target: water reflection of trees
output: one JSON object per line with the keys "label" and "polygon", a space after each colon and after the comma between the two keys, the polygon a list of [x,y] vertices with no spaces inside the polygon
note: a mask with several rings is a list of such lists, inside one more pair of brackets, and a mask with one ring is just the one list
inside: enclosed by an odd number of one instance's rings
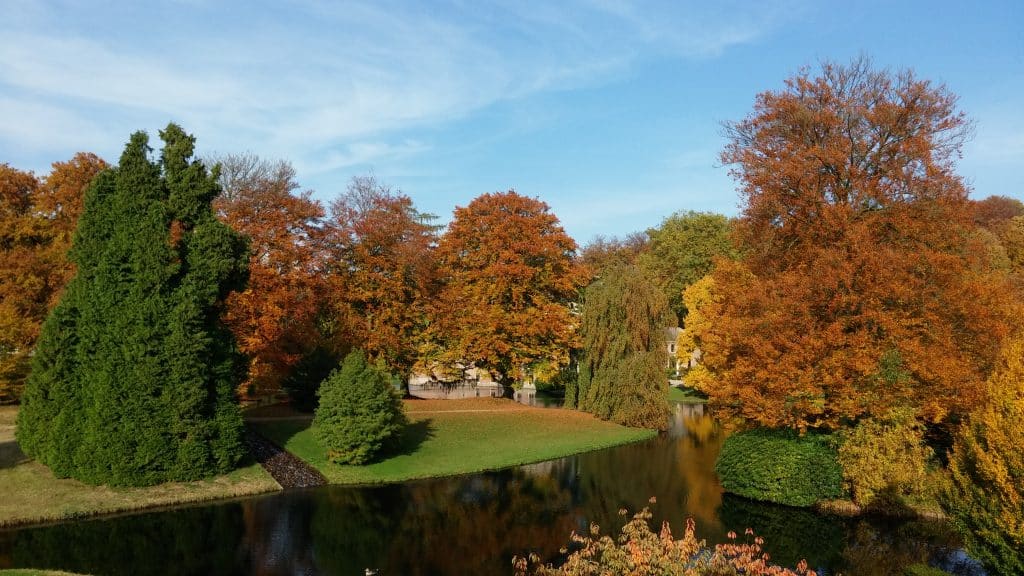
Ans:
{"label": "water reflection of trees", "polygon": [[656,523],[665,518],[680,530],[689,516],[696,520],[701,534],[720,534],[723,530],[717,512],[722,500],[722,492],[714,471],[714,462],[725,438],[720,428],[701,406],[676,404],[674,408],[672,429],[652,441],[578,456],[578,479],[575,502],[586,502],[590,520],[599,523],[608,531],[617,530],[623,520],[616,513],[621,507],[636,511],[644,506],[653,495],[659,501],[654,509]]}
{"label": "water reflection of trees", "polygon": [[18,531],[8,535],[9,556],[16,567],[42,567],[86,574],[102,574],[106,576],[149,574],[159,575],[204,574],[249,574],[239,566],[246,548],[242,544],[242,537],[246,532],[240,506],[233,504],[66,524]]}
{"label": "water reflection of trees", "polygon": [[312,542],[318,567],[324,574],[356,574],[368,567],[379,568],[382,574],[429,574],[506,573],[513,555],[534,551],[553,558],[573,527],[566,513],[570,503],[570,494],[551,477],[532,477],[519,470],[514,470],[447,481],[359,490],[338,489],[325,492],[313,520]]}
{"label": "water reflection of trees", "polygon": [[656,495],[655,521],[668,520],[681,532],[687,517],[696,518],[700,535],[711,543],[722,542],[728,529],[741,533],[749,526],[764,538],[774,561],[791,566],[804,557],[823,574],[891,575],[910,563],[926,561],[951,567],[958,541],[942,524],[847,520],[819,515],[811,511],[764,504],[722,494],[713,466],[725,435],[703,407],[678,406],[672,431],[650,441],[492,473],[372,488],[330,488],[291,492],[219,505],[0,533],[0,565],[49,567],[94,574],[260,574],[362,574],[365,567],[380,568],[380,575],[471,574],[509,574],[511,557],[532,551],[554,562],[572,530],[585,531],[590,522],[601,523],[605,533],[616,533],[624,520],[616,514],[620,508],[639,509]]}

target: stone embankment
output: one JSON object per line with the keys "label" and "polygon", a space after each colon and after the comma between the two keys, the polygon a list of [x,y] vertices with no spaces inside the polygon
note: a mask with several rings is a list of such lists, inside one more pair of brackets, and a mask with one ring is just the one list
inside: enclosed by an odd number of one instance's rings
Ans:
{"label": "stone embankment", "polygon": [[250,428],[246,430],[246,443],[252,456],[284,489],[313,487],[325,485],[327,481],[319,472],[301,460],[260,435]]}

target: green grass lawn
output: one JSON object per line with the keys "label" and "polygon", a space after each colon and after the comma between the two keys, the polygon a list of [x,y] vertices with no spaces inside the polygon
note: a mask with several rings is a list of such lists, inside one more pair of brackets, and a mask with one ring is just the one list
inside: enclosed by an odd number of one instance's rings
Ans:
{"label": "green grass lawn", "polygon": [[655,431],[626,428],[576,411],[525,407],[510,400],[489,400],[448,400],[436,402],[407,401],[406,405],[411,424],[404,435],[398,452],[377,463],[361,466],[343,466],[328,462],[323,449],[316,443],[308,421],[289,420],[257,423],[259,431],[320,471],[334,484],[372,484],[460,474],[526,464],[649,438],[655,435]]}
{"label": "green grass lawn", "polygon": [[670,401],[691,404],[701,404],[706,403],[707,399],[703,394],[691,388],[679,387],[673,387],[669,387],[668,397]]}
{"label": "green grass lawn", "polygon": [[0,527],[36,523],[82,517],[256,494],[280,490],[280,486],[257,464],[252,464],[223,476],[203,481],[183,483],[170,483],[144,488],[114,488],[88,485],[75,480],[55,478],[48,468],[24,456],[14,440],[14,420],[17,408],[1,407],[0,412]]}

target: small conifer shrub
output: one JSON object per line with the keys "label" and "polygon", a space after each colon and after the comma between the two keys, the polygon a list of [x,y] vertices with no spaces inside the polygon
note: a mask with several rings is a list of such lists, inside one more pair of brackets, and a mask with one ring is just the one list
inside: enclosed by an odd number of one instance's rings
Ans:
{"label": "small conifer shrub", "polygon": [[326,451],[328,459],[338,464],[367,464],[395,443],[407,423],[401,402],[393,388],[391,375],[367,362],[366,355],[357,349],[346,356],[339,369],[335,370],[322,384],[319,391],[319,405],[314,416],[314,434],[317,440]]}

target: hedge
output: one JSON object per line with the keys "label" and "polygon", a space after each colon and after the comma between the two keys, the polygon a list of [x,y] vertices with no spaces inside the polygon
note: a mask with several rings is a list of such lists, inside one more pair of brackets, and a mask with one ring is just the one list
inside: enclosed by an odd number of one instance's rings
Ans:
{"label": "hedge", "polygon": [[842,473],[830,436],[810,433],[801,436],[789,430],[755,429],[731,435],[725,442],[716,463],[716,472],[725,491],[749,498],[794,506],[810,506],[821,500],[843,496]]}

